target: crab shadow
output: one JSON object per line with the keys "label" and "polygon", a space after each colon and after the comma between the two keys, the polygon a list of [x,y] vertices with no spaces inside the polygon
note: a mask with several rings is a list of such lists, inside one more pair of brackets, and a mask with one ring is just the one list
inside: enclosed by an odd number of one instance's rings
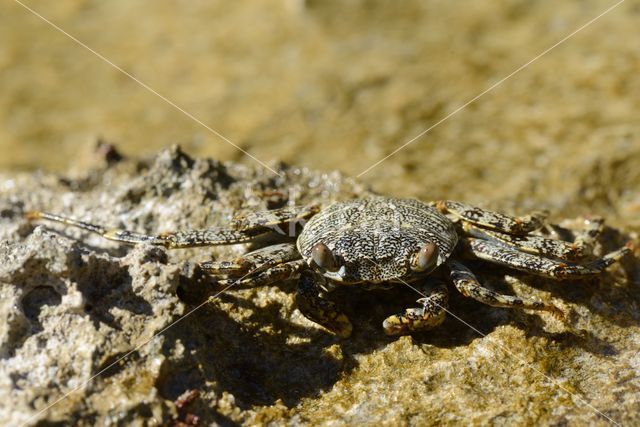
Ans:
{"label": "crab shadow", "polygon": [[[163,397],[174,400],[187,390],[206,390],[213,387],[218,395],[224,392],[232,393],[236,405],[242,409],[281,403],[290,408],[299,404],[303,399],[316,397],[332,388],[337,382],[346,378],[358,365],[359,356],[370,354],[396,341],[398,337],[385,336],[381,326],[382,321],[389,315],[416,305],[417,294],[407,288],[400,287],[385,291],[368,291],[355,288],[336,289],[331,295],[341,303],[354,326],[354,332],[351,338],[344,340],[312,326],[293,324],[281,314],[292,309],[279,302],[271,302],[259,307],[252,300],[230,293],[221,295],[216,303],[194,313],[191,320],[167,331],[164,345],[167,352],[177,346],[184,346],[188,361],[168,368],[161,376],[156,385]],[[526,335],[545,336],[556,341],[566,341],[568,346],[584,346],[587,350],[606,354],[612,350],[604,343],[593,344],[593,337],[585,345],[585,338],[565,333],[550,333],[544,330],[544,323],[537,315],[520,312],[516,316],[512,310],[489,307],[464,297],[451,288],[450,311],[456,315],[449,315],[441,326],[431,331],[411,336],[413,345],[428,345],[443,348],[466,346],[503,325],[513,325],[526,331]],[[295,292],[295,282],[285,282],[279,288],[289,293]],[[191,305],[196,305],[203,296],[182,297]],[[245,313],[241,322],[230,311]],[[214,413],[209,421],[223,423]],[[207,413],[202,407],[200,413]]]}
{"label": "crab shadow", "polygon": [[[173,400],[187,389],[203,390],[213,383],[217,392],[228,392],[234,396],[235,404],[243,410],[256,406],[273,405],[279,401],[289,407],[295,406],[302,398],[316,396],[324,390],[328,390],[342,375],[354,367],[349,354],[344,351],[344,341],[318,328],[309,328],[292,323],[282,317],[282,304],[274,302],[258,307],[250,300],[229,293],[220,295],[215,304],[207,305],[205,309],[195,312],[188,326],[178,327],[168,331],[165,345],[168,349],[180,342],[189,354],[190,362],[162,376],[156,387],[164,397]],[[234,319],[228,308],[250,314],[241,321]],[[284,283],[282,289],[294,292],[295,283]],[[366,348],[359,348],[362,352],[372,351],[375,340]],[[215,418],[209,421],[225,423],[223,419]]]}
{"label": "crab shadow", "polygon": [[[118,308],[132,314],[149,316],[153,314],[153,308],[145,299],[137,295],[132,286],[133,278],[129,269],[126,265],[122,265],[116,260],[112,258],[103,258],[95,255],[93,251],[82,248],[75,253],[76,256],[70,256],[67,261],[67,269],[69,273],[69,280],[77,285],[77,289],[83,296],[83,309],[89,316],[95,328],[99,330],[101,323],[117,330],[122,330],[125,319],[118,319],[113,314],[113,307]],[[88,261],[83,261],[80,256],[81,252],[89,255]]]}

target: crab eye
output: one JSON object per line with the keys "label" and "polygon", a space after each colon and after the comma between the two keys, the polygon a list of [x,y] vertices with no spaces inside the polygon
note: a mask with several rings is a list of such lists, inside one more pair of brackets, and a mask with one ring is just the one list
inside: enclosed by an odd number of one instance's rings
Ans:
{"label": "crab eye", "polygon": [[338,269],[336,260],[334,256],[328,247],[322,242],[317,242],[312,248],[311,253],[311,257],[315,264],[321,268],[330,271],[335,271]]}
{"label": "crab eye", "polygon": [[427,242],[422,246],[413,259],[411,265],[412,270],[419,272],[427,271],[433,268],[436,264],[438,257],[438,248],[435,243],[431,242]]}

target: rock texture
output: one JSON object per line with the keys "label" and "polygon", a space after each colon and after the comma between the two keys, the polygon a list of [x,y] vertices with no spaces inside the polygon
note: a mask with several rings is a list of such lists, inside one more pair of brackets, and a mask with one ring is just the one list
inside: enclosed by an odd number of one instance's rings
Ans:
{"label": "rock texture", "polygon": [[[190,157],[175,146],[148,161],[122,160],[102,149],[97,168],[83,178],[69,179],[47,174],[2,174],[0,180],[0,416],[5,425],[35,425],[42,421],[81,425],[230,424],[418,425],[442,423],[487,424],[543,423],[576,425],[638,422],[640,390],[638,262],[631,258],[614,267],[599,280],[562,284],[519,276],[478,264],[473,267],[487,284],[504,291],[552,299],[572,313],[569,324],[562,324],[548,316],[487,307],[453,294],[451,312],[443,326],[427,334],[394,338],[386,337],[379,326],[386,315],[412,303],[417,296],[405,288],[386,292],[337,291],[355,325],[354,337],[345,341],[334,337],[302,317],[293,304],[293,282],[252,289],[232,289],[216,297],[215,302],[202,304],[218,288],[197,266],[198,261],[236,256],[251,247],[244,245],[167,252],[150,246],[125,247],[78,230],[47,223],[30,224],[21,217],[25,210],[40,209],[62,213],[93,222],[147,233],[224,224],[234,214],[298,203],[330,201],[367,195],[368,189],[336,173],[328,174],[274,164],[282,178],[261,169]],[[630,237],[608,228],[599,250],[611,250]],[[569,228],[579,227],[579,219],[563,224]]]}

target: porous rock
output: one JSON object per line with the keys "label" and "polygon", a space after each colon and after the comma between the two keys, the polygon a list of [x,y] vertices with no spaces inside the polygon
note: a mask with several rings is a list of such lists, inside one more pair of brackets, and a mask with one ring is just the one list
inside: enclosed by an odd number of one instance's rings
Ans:
{"label": "porous rock", "polygon": [[[26,210],[43,209],[106,225],[150,233],[226,224],[233,215],[292,204],[323,203],[368,195],[367,188],[336,173],[321,173],[280,164],[272,165],[280,177],[264,169],[189,157],[175,146],[146,161],[126,159],[110,162],[81,178],[69,179],[47,174],[0,174],[0,396],[0,417],[6,425],[34,425],[43,420],[81,425],[212,424],[418,424],[452,423],[493,424],[536,423],[573,424],[638,421],[640,388],[638,265],[629,259],[597,280],[562,285],[544,280],[509,275],[503,270],[474,265],[484,282],[500,290],[554,300],[572,312],[571,328],[548,316],[488,307],[452,294],[451,314],[440,328],[428,333],[396,338],[385,337],[379,325],[387,315],[413,304],[417,296],[406,290],[365,292],[354,289],[337,291],[355,325],[353,338],[340,340],[301,316],[293,302],[294,282],[251,289],[233,289],[218,295],[215,282],[197,267],[198,261],[235,257],[249,249],[250,245],[173,251],[142,245],[130,249],[79,230],[48,223],[31,224],[22,217]],[[600,251],[611,250],[629,237],[609,228]]]}

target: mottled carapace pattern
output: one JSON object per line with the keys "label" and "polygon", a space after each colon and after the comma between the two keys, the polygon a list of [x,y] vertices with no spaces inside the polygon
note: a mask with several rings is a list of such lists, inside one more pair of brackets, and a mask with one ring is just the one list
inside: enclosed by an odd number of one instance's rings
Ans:
{"label": "mottled carapace pattern", "polygon": [[331,205],[312,218],[304,228],[297,241],[298,248],[305,260],[310,258],[312,248],[319,242],[325,243],[345,268],[345,274],[340,280],[345,283],[378,282],[392,281],[398,278],[408,278],[412,274],[409,264],[411,259],[425,242],[434,242],[438,248],[437,266],[443,264],[451,255],[457,243],[458,238],[453,223],[436,209],[416,200],[379,197],[361,200],[357,200]]}

